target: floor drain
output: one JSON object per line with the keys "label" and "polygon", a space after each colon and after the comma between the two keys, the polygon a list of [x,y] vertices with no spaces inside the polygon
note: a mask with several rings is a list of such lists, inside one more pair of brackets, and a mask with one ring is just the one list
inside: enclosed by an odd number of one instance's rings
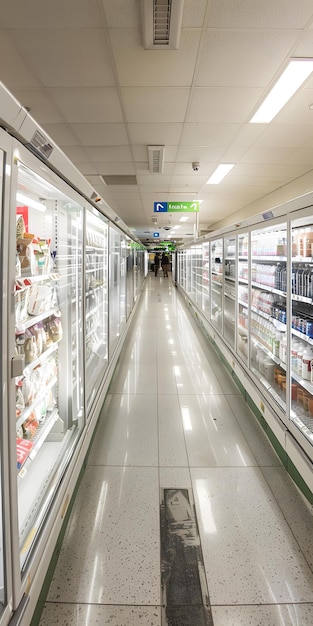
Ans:
{"label": "floor drain", "polygon": [[161,572],[162,594],[162,626],[213,626],[212,616],[207,586],[200,540],[194,504],[191,489],[162,489],[161,496],[160,518],[161,522]]}

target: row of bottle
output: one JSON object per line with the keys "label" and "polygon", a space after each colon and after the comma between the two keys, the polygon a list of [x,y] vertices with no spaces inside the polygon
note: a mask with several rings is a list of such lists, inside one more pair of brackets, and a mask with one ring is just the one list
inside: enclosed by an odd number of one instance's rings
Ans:
{"label": "row of bottle", "polygon": [[[268,264],[254,264],[252,266],[252,281],[259,284],[262,284],[286,293],[287,289],[287,269],[285,264],[270,265]],[[304,266],[299,266],[293,265],[291,275],[291,290],[292,294],[307,298],[313,299],[313,268],[307,264]],[[247,270],[242,267],[244,271],[240,277],[245,278],[246,276]]]}
{"label": "row of bottle", "polygon": [[251,247],[252,256],[286,256],[286,231],[280,232],[271,232],[255,233],[252,234]]}
{"label": "row of bottle", "polygon": [[[277,331],[270,320],[266,320],[252,313],[251,318],[252,334],[276,357],[285,365],[287,361],[287,337],[286,333]],[[311,377],[313,373],[311,375],[311,363],[313,360],[313,346],[297,338],[293,338],[291,349],[291,369],[293,373],[301,376],[304,380],[311,381]]]}

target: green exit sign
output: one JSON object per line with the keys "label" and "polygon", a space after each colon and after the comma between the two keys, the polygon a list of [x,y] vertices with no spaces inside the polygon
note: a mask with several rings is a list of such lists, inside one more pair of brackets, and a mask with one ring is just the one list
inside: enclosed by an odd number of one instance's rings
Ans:
{"label": "green exit sign", "polygon": [[199,201],[194,201],[192,202],[168,202],[167,205],[167,211],[170,212],[199,212],[199,205],[200,205]]}

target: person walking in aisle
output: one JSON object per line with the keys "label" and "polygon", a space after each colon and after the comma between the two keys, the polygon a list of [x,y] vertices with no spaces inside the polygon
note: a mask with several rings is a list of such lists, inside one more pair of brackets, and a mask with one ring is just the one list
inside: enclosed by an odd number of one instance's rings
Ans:
{"label": "person walking in aisle", "polygon": [[167,254],[164,251],[162,257],[161,261],[161,265],[163,270],[163,275],[164,277],[168,277],[169,262],[169,258]]}
{"label": "person walking in aisle", "polygon": [[159,268],[159,257],[158,253],[155,253],[154,262],[154,270],[155,276],[157,276]]}

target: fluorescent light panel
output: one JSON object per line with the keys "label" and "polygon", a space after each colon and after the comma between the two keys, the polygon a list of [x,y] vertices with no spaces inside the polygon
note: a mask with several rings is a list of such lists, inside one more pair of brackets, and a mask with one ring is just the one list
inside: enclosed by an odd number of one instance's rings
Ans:
{"label": "fluorescent light panel", "polygon": [[234,166],[234,164],[220,164],[207,181],[206,184],[219,184],[226,176],[231,170]]}
{"label": "fluorescent light panel", "polygon": [[17,192],[16,195],[16,200],[26,205],[39,211],[44,212],[46,211],[46,206],[40,202],[36,201],[29,197],[20,193],[21,192]]}
{"label": "fluorescent light panel", "polygon": [[250,121],[250,123],[269,123],[277,114],[305,81],[309,77],[313,70],[313,58],[309,58],[305,59],[292,59],[276,83],[255,114]]}

